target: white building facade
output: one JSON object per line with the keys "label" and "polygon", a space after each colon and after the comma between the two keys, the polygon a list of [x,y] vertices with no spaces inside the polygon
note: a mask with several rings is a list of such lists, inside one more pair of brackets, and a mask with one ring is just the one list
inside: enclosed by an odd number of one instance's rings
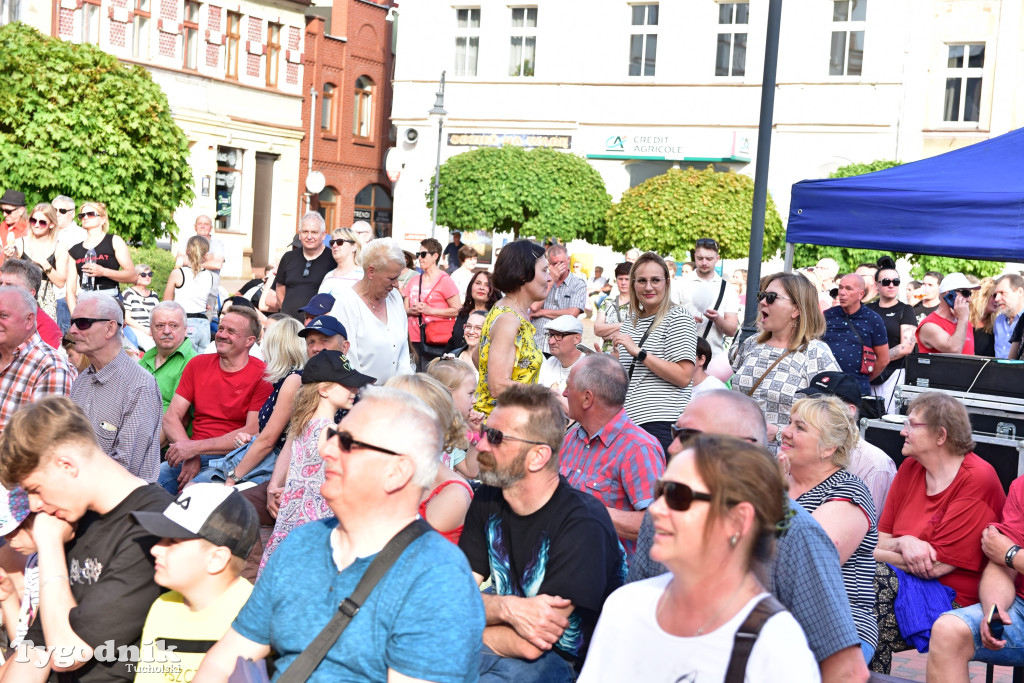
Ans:
{"label": "white building facade", "polygon": [[[614,201],[627,189],[674,166],[714,167],[754,175],[768,0],[657,2],[539,0],[522,5],[486,0],[468,4],[419,0],[401,5],[392,120],[397,129],[401,175],[394,188],[394,235],[410,246],[431,232],[430,215],[424,201],[435,166],[437,123],[427,118],[442,70],[447,79],[441,160],[476,147],[510,142],[531,146],[549,145],[584,157],[600,172]],[[1024,79],[1024,0],[788,0],[783,4],[769,188],[785,220],[791,185],[802,179],[824,177],[842,165],[879,159],[916,160],[992,137],[1024,125],[1020,86]]]}

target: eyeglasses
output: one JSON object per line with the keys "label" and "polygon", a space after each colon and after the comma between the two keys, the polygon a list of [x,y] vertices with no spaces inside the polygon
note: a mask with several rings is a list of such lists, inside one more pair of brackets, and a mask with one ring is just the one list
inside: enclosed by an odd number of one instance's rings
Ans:
{"label": "eyeglasses", "polygon": [[426,258],[429,254],[430,256],[431,252],[425,251],[421,251],[416,255],[420,258]]}
{"label": "eyeglasses", "polygon": [[90,318],[84,317],[70,319],[70,324],[77,327],[81,331],[85,331],[91,328],[94,323],[107,322],[114,322],[113,320],[109,319]]}
{"label": "eyeglasses", "polygon": [[649,284],[653,287],[657,288],[661,286],[665,282],[665,278],[659,277],[653,277],[649,279],[645,278],[637,278],[634,283],[640,287],[645,287]]}
{"label": "eyeglasses", "polygon": [[482,325],[470,325],[468,324],[464,326],[464,332],[468,331],[471,332],[482,333]]}
{"label": "eyeglasses", "polygon": [[693,501],[700,501],[711,502],[712,498],[710,493],[696,492],[688,485],[672,481],[659,479],[655,481],[654,494],[656,499],[664,496],[667,506],[672,510],[680,512],[688,511]]}
{"label": "eyeglasses", "polygon": [[883,278],[877,282],[883,286],[900,286],[901,282],[900,278],[896,278],[892,279],[888,278]]}
{"label": "eyeglasses", "polygon": [[494,446],[499,446],[505,440],[522,442],[537,445],[548,445],[542,442],[530,440],[505,434],[499,430],[489,427],[483,426],[480,431],[481,437],[486,438],[489,443]]}
{"label": "eyeglasses", "polygon": [[557,341],[560,341],[570,334],[575,334],[577,333],[563,332],[553,331],[546,332],[547,339],[553,339]]}
{"label": "eyeglasses", "polygon": [[[679,439],[682,444],[694,437],[703,433],[702,430],[691,428],[681,428],[674,425],[670,425],[670,432],[672,440]],[[751,437],[736,437],[753,444],[758,445],[758,439]]]}
{"label": "eyeglasses", "polygon": [[695,248],[709,248],[715,250],[716,252],[720,249],[717,243],[714,239],[708,238],[702,238],[695,241]]}
{"label": "eyeglasses", "polygon": [[312,263],[310,260],[307,260],[305,266],[304,270],[302,274],[302,277],[308,277],[311,269]]}
{"label": "eyeglasses", "polygon": [[99,216],[98,212],[92,211],[83,211],[77,215],[79,220],[83,220],[87,218],[94,218]]}
{"label": "eyeglasses", "polygon": [[772,305],[777,299],[781,299],[789,301],[793,300],[783,296],[775,292],[771,292],[759,291],[757,294],[758,301],[766,301],[768,305]]}
{"label": "eyeglasses", "polygon": [[152,277],[154,272],[148,271],[144,272],[140,272],[138,277]]}
{"label": "eyeglasses", "polygon": [[30,226],[35,226],[39,225],[45,227],[49,227],[49,221],[45,219],[40,219],[30,218],[28,222]]}
{"label": "eyeglasses", "polygon": [[350,453],[354,447],[370,450],[390,455],[401,456],[402,454],[392,450],[370,444],[354,439],[348,431],[341,431],[331,428],[326,428],[327,439],[336,438],[343,453]]}
{"label": "eyeglasses", "polygon": [[61,214],[66,214],[74,211],[74,208],[57,208],[56,210]]}
{"label": "eyeglasses", "polygon": [[926,428],[930,426],[928,423],[922,422],[917,422],[913,421],[908,418],[903,424],[909,429],[922,427]]}
{"label": "eyeglasses", "polygon": [[345,243],[351,244],[355,244],[356,242],[355,240],[345,239],[332,239],[329,244],[333,247],[338,246]]}

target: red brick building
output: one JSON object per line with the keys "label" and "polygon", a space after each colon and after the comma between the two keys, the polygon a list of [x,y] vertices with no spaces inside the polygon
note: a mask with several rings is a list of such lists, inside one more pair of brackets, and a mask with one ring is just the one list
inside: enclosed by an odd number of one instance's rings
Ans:
{"label": "red brick building", "polygon": [[[392,1],[335,0],[329,19],[319,16],[307,16],[303,77],[303,128],[306,132],[301,149],[298,206],[299,215],[307,211],[307,203],[325,217],[329,231],[339,227],[349,227],[356,220],[366,220],[373,225],[378,236],[391,235],[391,184],[383,170],[385,151],[394,144],[390,122],[392,64],[392,23],[385,20]],[[310,115],[313,119],[313,170],[325,174],[326,186],[318,195],[310,197],[305,192],[305,182],[308,171]],[[315,104],[311,107],[310,88],[316,91]]]}

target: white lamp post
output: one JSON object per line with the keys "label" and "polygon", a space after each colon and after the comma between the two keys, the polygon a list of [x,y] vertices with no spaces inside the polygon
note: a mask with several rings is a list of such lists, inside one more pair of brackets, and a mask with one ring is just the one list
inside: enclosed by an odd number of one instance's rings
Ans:
{"label": "white lamp post", "polygon": [[435,233],[437,221],[437,213],[439,182],[439,172],[441,156],[441,150],[444,121],[447,113],[443,106],[444,102],[445,72],[443,71],[441,77],[435,103],[433,107],[428,113],[431,118],[436,118],[438,123],[438,136],[433,193],[431,238],[435,238]]}

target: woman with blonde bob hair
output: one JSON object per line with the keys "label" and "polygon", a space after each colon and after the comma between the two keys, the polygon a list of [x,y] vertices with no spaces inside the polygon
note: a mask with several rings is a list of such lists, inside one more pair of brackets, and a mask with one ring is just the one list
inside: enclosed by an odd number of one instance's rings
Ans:
{"label": "woman with blonde bob hair", "polygon": [[673,305],[670,296],[671,277],[666,262],[655,252],[646,252],[639,257],[630,270],[629,314],[621,324],[619,331],[611,335],[612,346],[629,377],[629,382],[624,409],[630,419],[657,439],[666,453],[672,441],[671,428],[688,403],[691,393],[689,386],[695,369],[697,333],[695,319],[682,307]]}
{"label": "woman with blonde bob hair", "polygon": [[865,661],[870,662],[878,642],[878,629],[874,613],[873,579],[875,574],[874,550],[878,541],[877,516],[870,490],[859,478],[846,470],[851,452],[858,442],[859,434],[843,401],[835,396],[798,399],[792,406],[789,425],[782,430],[779,461],[788,473],[789,495],[815,517],[837,547],[845,586]]}
{"label": "woman with blonde bob hair", "polygon": [[667,566],[670,572],[620,587],[605,601],[579,682],[635,680],[639,681],[724,680],[737,630],[756,606],[766,602],[771,611],[749,653],[746,670],[737,679],[757,683],[782,680],[795,683],[820,681],[819,669],[797,620],[770,596],[764,585],[764,566],[773,558],[776,533],[785,515],[785,483],[775,462],[763,448],[728,436],[701,434],[688,441],[681,451],[670,460],[662,479],[655,484],[656,499],[649,508],[656,531],[650,558]]}
{"label": "woman with blonde bob hair", "polygon": [[[421,516],[436,530],[453,543],[457,544],[463,528],[466,514],[473,497],[471,486],[443,462],[439,462],[432,488],[421,502],[419,510]],[[385,387],[404,391],[421,399],[435,412],[440,430],[444,435],[444,451],[466,446],[466,424],[455,406],[449,390],[435,378],[425,373],[392,377],[385,383]]]}
{"label": "woman with blonde bob hair", "polygon": [[828,346],[819,340],[826,327],[825,319],[819,308],[817,292],[812,284],[803,276],[794,274],[774,274],[761,281],[767,283],[757,296],[759,303],[759,333],[743,342],[732,361],[735,372],[731,388],[743,392],[755,400],[764,411],[768,429],[769,451],[777,452],[781,429],[787,422],[796,391],[809,385],[812,378],[819,373],[829,371],[842,372]]}

